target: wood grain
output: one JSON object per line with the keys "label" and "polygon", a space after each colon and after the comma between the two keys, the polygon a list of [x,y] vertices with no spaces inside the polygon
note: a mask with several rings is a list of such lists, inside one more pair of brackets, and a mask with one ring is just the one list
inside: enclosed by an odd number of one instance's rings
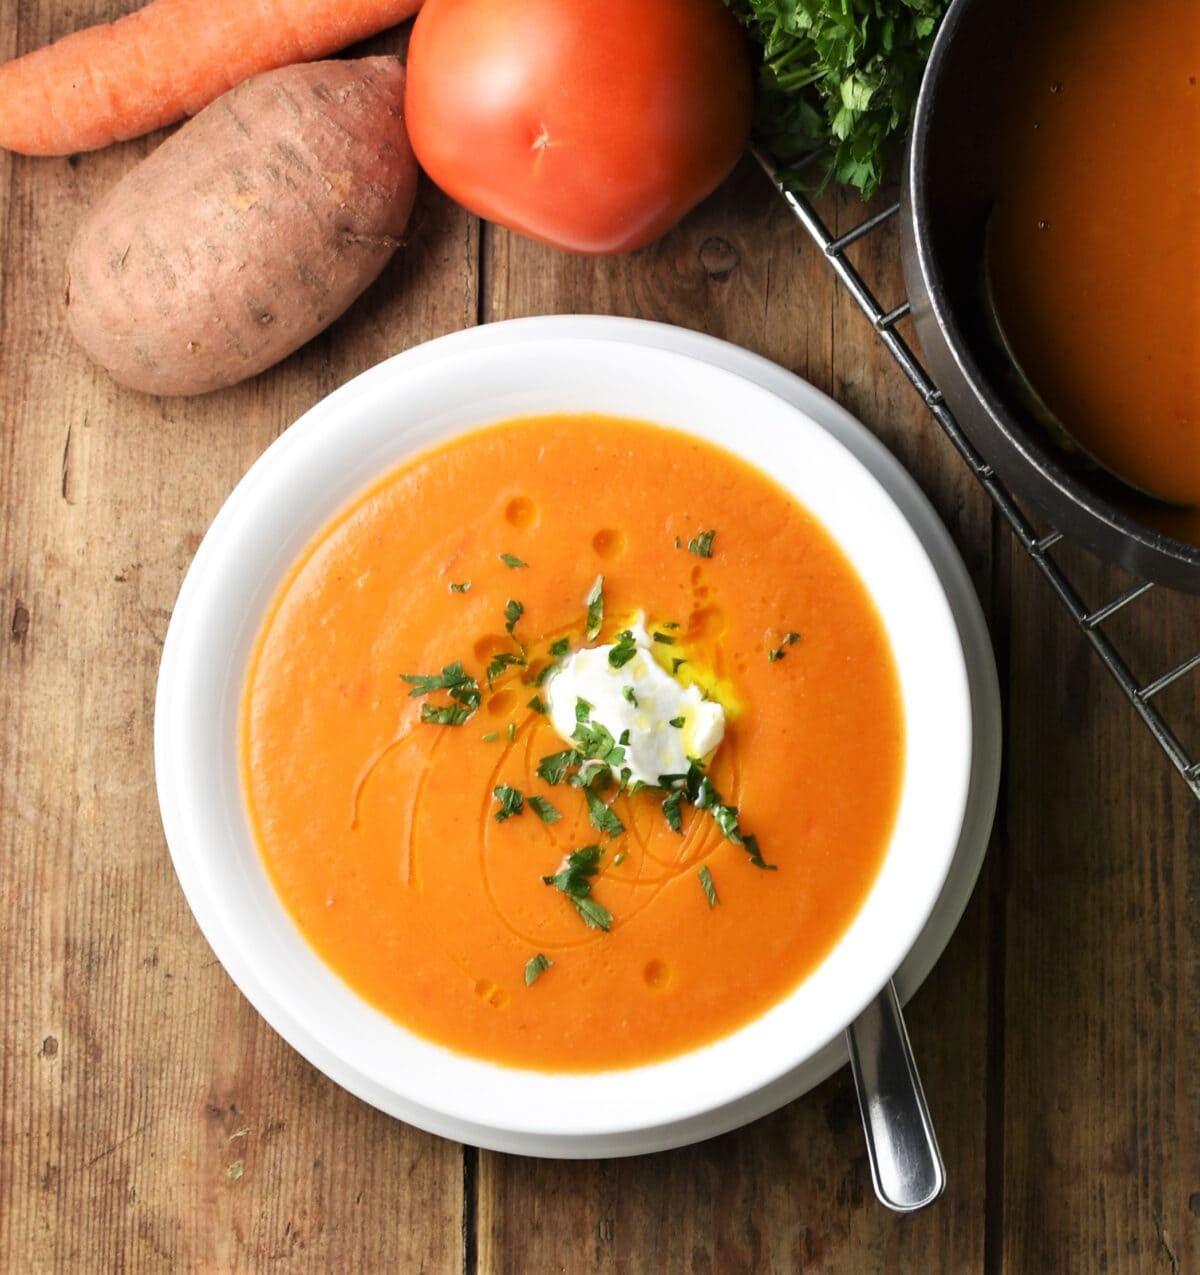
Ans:
{"label": "wood grain", "polygon": [[[119,391],[67,341],[61,306],[62,258],[74,227],[94,200],[158,138],[67,161],[0,157],[0,946],[0,1267],[12,1271],[713,1272],[1192,1272],[1200,1260],[1200,812],[1038,577],[996,526],[989,507],[802,232],[750,163],[660,244],[616,260],[567,257],[477,224],[425,187],[407,248],[344,319],[290,360],[249,384],[195,401],[159,401]],[[1007,773],[993,851],[962,925],[907,1015],[950,1172],[945,1199],[918,1218],[894,1219],[873,1203],[852,1089],[845,1073],[756,1125],[690,1149],[624,1161],[567,1164],[480,1153],[413,1131],[349,1097],[284,1046],[233,988],[195,927],[170,870],[155,804],[150,748],[157,657],[177,588],[207,524],[245,468],[296,414],[359,370],[413,343],[484,320],[558,312],[629,314],[701,329],[776,359],[842,400],[900,455],[930,495],[963,552],[992,623],[1007,701]],[[1149,678],[1200,644],[1200,603],[1158,591],[1114,623],[1140,674]],[[44,0],[0,0],[0,58],[132,5],[95,0],[68,10]],[[890,302],[900,288],[894,224],[855,247],[856,265]],[[1200,745],[1200,685],[1194,676],[1168,694],[1172,717]],[[1068,550],[1068,563],[1096,602],[1118,589],[1118,574]],[[824,198],[823,214],[843,230],[863,215],[855,199]],[[372,51],[404,44],[389,34]]]}
{"label": "wood grain", "polygon": [[95,197],[155,142],[150,139],[72,161],[5,159],[0,359],[3,483],[0,674],[0,1082],[5,1099],[0,1117],[0,1269],[7,1271],[211,1271],[456,1270],[463,1264],[461,1149],[395,1122],[353,1099],[300,1060],[254,1013],[217,964],[186,909],[164,846],[153,786],[150,731],[158,656],[176,591],[207,524],[241,473],[286,424],[330,389],[392,352],[476,319],[477,225],[428,188],[423,192],[408,247],[350,314],[296,356],[249,384],[201,399],[163,402],[120,391],[68,342],[62,314],[61,261],[74,226]]}
{"label": "wood grain", "polygon": [[[1200,1268],[1200,1021],[1200,808],[1172,772],[1077,633],[1071,630],[1027,562],[1013,572],[1013,675],[1009,703],[1007,952],[1003,1113],[1006,1270],[1149,1271],[1181,1275]],[[1122,645],[1137,653],[1148,677],[1164,670],[1180,630],[1200,641],[1200,601],[1157,590],[1123,617]],[[1117,594],[1127,581],[1079,550],[1058,552],[1093,605]],[[1194,726],[1200,718],[1200,684],[1192,677],[1171,703],[1173,720]]]}

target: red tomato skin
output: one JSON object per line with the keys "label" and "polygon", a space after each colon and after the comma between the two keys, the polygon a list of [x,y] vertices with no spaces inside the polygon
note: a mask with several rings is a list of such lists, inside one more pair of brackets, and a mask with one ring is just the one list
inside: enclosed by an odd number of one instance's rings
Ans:
{"label": "red tomato skin", "polygon": [[436,185],[471,212],[545,243],[577,253],[616,253],[639,247],[660,236],[720,183],[736,163],[749,135],[754,89],[748,52],[741,28],[720,0],[426,0],[413,26],[409,49],[405,106],[410,139],[419,162]]}

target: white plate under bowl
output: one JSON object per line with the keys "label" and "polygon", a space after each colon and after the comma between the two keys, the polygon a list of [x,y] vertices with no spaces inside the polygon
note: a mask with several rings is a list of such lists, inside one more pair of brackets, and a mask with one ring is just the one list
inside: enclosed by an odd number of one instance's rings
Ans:
{"label": "white plate under bowl", "polygon": [[[422,1128],[488,1148],[572,1157],[632,1154],[699,1140],[755,1118],[816,1084],[845,1058],[842,1030],[896,970],[903,994],[920,982],[952,931],[978,871],[995,803],[999,756],[998,693],[986,630],[960,560],[922,495],[889,453],[834,403],[786,372],[731,346],[686,331],[629,320],[570,317],[514,321],[457,333],[398,355],[352,381],[308,412],[257,461],[217,515],[184,581],[164,646],[156,704],[155,751],[160,807],[175,868],[197,921],[228,973],[265,1018],[312,1063],[360,1097]],[[601,411],[674,426],[724,446],[769,473],[820,518],[858,570],[879,608],[895,652],[905,704],[907,764],[896,828],[879,875],[858,915],[819,968],[766,1014],[719,1042],[663,1062],[626,1071],[563,1075],[509,1068],[466,1057],[419,1038],[359,999],[310,949],[271,888],[249,828],[238,771],[238,714],[251,647],[277,586],[309,540],[372,481],[418,451],[492,420],[550,411]]]}

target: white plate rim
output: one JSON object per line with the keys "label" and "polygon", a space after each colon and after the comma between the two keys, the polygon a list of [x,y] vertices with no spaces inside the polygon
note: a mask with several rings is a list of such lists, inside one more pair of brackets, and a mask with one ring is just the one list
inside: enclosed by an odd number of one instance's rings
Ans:
{"label": "white plate rim", "polygon": [[[943,581],[957,570],[960,586],[966,574],[945,532],[915,485],[881,445],[846,413],[812,387],[766,361],[700,334],[641,321],[579,316],[518,320],[453,334],[434,343],[442,354],[449,355],[464,347],[543,339],[552,332],[558,338],[568,331],[572,338],[593,339],[672,350],[730,370],[787,398],[848,446],[882,482],[881,475],[892,469],[884,485],[896,501],[898,491],[906,500],[905,515],[917,531],[928,555],[933,544],[941,561],[935,564]],[[673,1145],[692,1136],[695,1120],[705,1129],[699,1136],[718,1131],[719,1119],[711,1109],[651,1130],[629,1129],[602,1134],[557,1135],[550,1130],[505,1129],[501,1124],[473,1126],[454,1117],[446,1121],[416,1104],[406,1103],[401,1095],[382,1096],[378,1087],[346,1066],[331,1066],[329,1055],[293,1023],[285,1022],[277,1012],[263,1014],[303,1053],[353,1091],[416,1124],[481,1144],[545,1154],[613,1154],[616,1147],[629,1146],[634,1150],[648,1150],[647,1139],[655,1146]],[[978,605],[967,580],[968,603],[960,599],[954,609],[959,632],[974,627],[973,644],[977,648],[980,629],[991,675],[977,675],[970,688],[977,719],[990,698],[996,711],[983,714],[997,725],[991,730],[996,748],[975,748],[972,752],[986,763],[989,750],[998,758],[998,691],[994,693],[995,674]],[[986,776],[973,782],[968,812],[976,822],[989,824],[994,803],[994,787]],[[778,1105],[774,1091],[786,1075],[752,1093],[740,1095],[731,1106],[743,1113],[762,1106],[765,1100]],[[200,923],[219,957],[229,941],[214,917]],[[834,1068],[845,1054],[839,1037],[808,1062],[829,1057],[823,1075]],[[362,392],[364,378],[359,378],[324,400],[324,404],[338,403],[351,394]],[[237,978],[249,998],[257,1004],[265,994],[248,979]],[[171,638],[164,650],[163,667],[170,675]],[[273,447],[293,445],[296,437],[289,431]],[[900,980],[902,992],[911,990],[903,967]],[[156,761],[163,738],[156,727]],[[164,800],[164,822],[169,822],[169,797]],[[783,1086],[791,1097],[800,1091],[792,1084]],[[728,1117],[738,1124],[742,1120],[731,1111]],[[186,870],[179,871],[187,891]],[[986,831],[976,840],[986,845]],[[416,351],[410,351],[400,358],[410,358]],[[986,793],[990,785],[992,792],[990,803]],[[920,520],[930,525],[915,528]],[[977,809],[972,816],[971,801]]]}

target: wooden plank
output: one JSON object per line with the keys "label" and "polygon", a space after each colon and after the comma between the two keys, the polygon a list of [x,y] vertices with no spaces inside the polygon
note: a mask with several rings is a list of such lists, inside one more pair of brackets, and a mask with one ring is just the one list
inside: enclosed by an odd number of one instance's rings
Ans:
{"label": "wooden plank", "polygon": [[[566,1164],[480,1153],[478,1167],[478,1266],[482,1272],[573,1269],[584,1260],[592,1270],[754,1272],[909,1270],[962,1272],[983,1269],[988,909],[984,885],[945,957],[912,1006],[910,1020],[948,1165],[951,1189],[936,1208],[917,1218],[897,1220],[874,1203],[852,1087],[845,1071],[783,1111],[715,1141],[667,1154],[606,1163]],[[656,246],[620,259],[586,259],[553,253],[503,232],[490,232],[485,251],[485,315],[492,319],[528,314],[599,310],[701,327],[783,363],[843,400],[882,434],[918,474],[970,552],[977,581],[989,595],[990,511],[961,468],[951,465],[933,426],[806,238],[753,165],[746,163],[723,189]],[[865,276],[896,278],[895,226],[861,246],[857,257]],[[825,200],[826,214],[848,226],[862,211],[857,202]]]}
{"label": "wooden plank", "polygon": [[[1008,793],[1010,843],[1004,1107],[1005,1270],[1153,1271],[1177,1275],[1200,1268],[1200,875],[1200,809],[1027,563],[1018,562],[1013,581],[1013,677],[1010,703]],[[1157,590],[1128,609],[1120,636],[1146,670],[1162,671],[1184,646],[1200,647],[1200,601]],[[1125,577],[1075,550],[1059,554],[1093,605],[1121,592]],[[1193,728],[1200,722],[1200,676],[1194,675],[1169,700],[1173,720]]]}
{"label": "wooden plank", "polygon": [[[5,232],[0,267],[0,487],[0,970],[0,1266],[3,1270],[259,1270],[272,1261],[288,1271],[457,1269],[462,1265],[460,1148],[397,1123],[356,1101],[305,1064],[262,1023],[217,965],[189,915],[165,852],[153,788],[151,737],[154,684],[161,643],[179,583],[209,521],[243,471],[284,426],[331,388],[401,347],[475,322],[478,249],[476,225],[428,187],[422,193],[408,248],[343,320],[291,359],[248,385],[193,401],[159,401],[121,391],[69,342],[62,314],[62,261],[74,227],[102,191],[155,143],[150,139],[73,160],[4,159],[0,179]],[[20,5],[22,48],[40,43],[64,13],[56,5]],[[0,0],[0,39],[14,30],[15,0]]]}

